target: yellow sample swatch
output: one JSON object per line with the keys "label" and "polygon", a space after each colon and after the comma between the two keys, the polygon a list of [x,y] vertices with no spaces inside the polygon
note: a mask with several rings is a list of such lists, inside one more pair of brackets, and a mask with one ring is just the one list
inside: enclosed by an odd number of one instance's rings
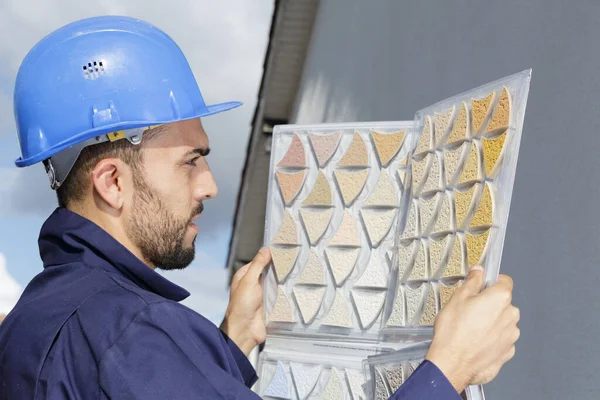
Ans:
{"label": "yellow sample swatch", "polygon": [[447,250],[449,241],[452,237],[450,234],[438,240],[432,239],[429,242],[429,246],[430,262],[431,270],[433,274],[438,270],[442,263],[445,257]]}
{"label": "yellow sample swatch", "polygon": [[472,127],[474,136],[478,133],[487,115],[495,95],[495,91],[494,91],[484,98],[480,99],[472,99],[472,121],[473,125]]}
{"label": "yellow sample swatch", "polygon": [[511,102],[509,93],[506,87],[504,87],[501,94],[500,98],[488,127],[486,128],[486,132],[490,132],[496,129],[501,129],[508,128],[510,115],[510,108]]}
{"label": "yellow sample swatch", "polygon": [[275,303],[271,312],[268,319],[269,321],[280,322],[295,322],[294,317],[292,313],[289,301],[286,295],[278,285],[278,291]]}
{"label": "yellow sample swatch", "polygon": [[444,150],[444,164],[445,174],[446,186],[453,186],[456,178],[457,172],[461,163],[462,156],[468,144],[464,144],[452,150]]}
{"label": "yellow sample swatch", "polygon": [[421,192],[427,192],[437,190],[442,190],[441,179],[441,168],[438,155],[432,154],[429,156],[432,157],[433,161],[431,165],[427,179],[423,188]]}
{"label": "yellow sample swatch", "polygon": [[406,293],[407,315],[407,323],[410,325],[414,324],[414,321],[421,304],[427,287],[427,283],[422,283],[419,287],[414,289],[409,286],[406,287]]}
{"label": "yellow sample swatch", "polygon": [[402,285],[397,286],[396,296],[394,302],[393,308],[389,318],[386,324],[388,326],[405,326],[404,307],[404,296],[402,292]]}
{"label": "yellow sample swatch", "polygon": [[398,279],[401,280],[405,273],[409,264],[412,259],[413,254],[414,250],[414,245],[416,241],[412,241],[408,244],[400,242],[398,248],[398,257],[397,261],[398,269]]}
{"label": "yellow sample swatch", "polygon": [[429,286],[429,292],[420,318],[419,325],[424,326],[433,326],[435,318],[437,314],[437,309],[434,288],[430,283]]}
{"label": "yellow sample swatch", "polygon": [[450,286],[446,286],[442,282],[439,287],[440,289],[440,302],[441,304],[440,309],[443,309],[445,305],[449,302],[452,296],[461,285],[462,287],[462,280]]}
{"label": "yellow sample swatch", "polygon": [[434,220],[435,215],[437,208],[437,202],[440,197],[440,193],[436,193],[436,195],[431,198],[427,200],[423,198],[419,199],[420,216],[421,230],[421,235],[426,235],[429,231],[428,229],[431,225]]}
{"label": "yellow sample swatch", "polygon": [[313,288],[307,287],[294,287],[293,292],[304,323],[307,324],[313,320],[320,308],[325,292],[325,287],[319,287]]}
{"label": "yellow sample swatch", "polygon": [[315,251],[311,248],[309,255],[309,257],[301,273],[296,280],[296,284],[319,285],[324,285],[326,284],[324,272],[323,267],[319,258]]}
{"label": "yellow sample swatch", "polygon": [[430,150],[434,146],[432,142],[431,116],[425,116],[423,129],[416,149],[414,154],[417,155]]}
{"label": "yellow sample swatch", "polygon": [[270,249],[272,257],[272,261],[278,282],[281,283],[286,279],[293,267],[296,261],[299,252],[299,248],[295,247],[291,249],[282,250],[272,247]]}
{"label": "yellow sample swatch", "polygon": [[332,195],[330,186],[323,172],[319,169],[316,181],[310,193],[304,201],[303,200],[303,205],[308,206],[328,206],[332,205]]}
{"label": "yellow sample swatch", "polygon": [[479,153],[476,145],[473,141],[471,144],[468,158],[458,182],[459,183],[465,183],[471,181],[477,180],[479,177]]}
{"label": "yellow sample swatch", "polygon": [[334,246],[351,246],[356,247],[360,246],[360,239],[358,231],[356,227],[356,222],[348,210],[346,209],[339,227],[334,235],[331,239],[328,244]]}
{"label": "yellow sample swatch", "polygon": [[427,270],[426,265],[426,251],[424,243],[420,242],[418,246],[417,254],[415,259],[413,265],[409,278],[410,281],[423,280],[427,280],[428,278]]}
{"label": "yellow sample swatch", "polygon": [[359,279],[354,283],[353,287],[362,287],[384,289],[388,288],[388,268],[385,262],[378,257],[376,252],[373,252],[365,270],[361,275]]}
{"label": "yellow sample swatch", "polygon": [[397,190],[391,181],[389,176],[386,170],[381,170],[381,173],[373,191],[366,200],[364,204],[366,206],[379,206],[398,207]]}
{"label": "yellow sample swatch", "polygon": [[357,290],[352,289],[351,292],[356,308],[362,329],[368,329],[373,323],[382,310],[385,301],[386,293],[385,291],[378,292]]}
{"label": "yellow sample swatch", "polygon": [[424,158],[418,161],[413,160],[411,164],[412,172],[412,189],[414,194],[416,195],[420,193],[422,184],[426,179],[428,170],[429,162],[431,154],[427,154]]}
{"label": "yellow sample swatch", "polygon": [[453,230],[451,219],[451,212],[450,197],[445,193],[440,194],[442,197],[441,206],[437,216],[436,221],[431,231],[434,233],[443,232]]}
{"label": "yellow sample swatch", "polygon": [[482,235],[474,236],[469,233],[466,234],[466,245],[467,249],[468,261],[469,270],[474,266],[478,265],[482,258],[489,236],[490,230],[485,231]]}
{"label": "yellow sample swatch", "polygon": [[304,170],[294,173],[286,173],[281,171],[277,171],[276,175],[281,191],[284,201],[285,205],[289,206],[292,202],[300,190],[304,180],[306,174],[306,170]]}
{"label": "yellow sample swatch", "polygon": [[342,158],[337,164],[339,166],[356,167],[365,166],[363,167],[369,166],[367,149],[365,144],[359,133],[355,132],[350,146]]}
{"label": "yellow sample swatch", "polygon": [[447,141],[449,144],[463,140],[467,138],[467,108],[465,103],[463,102],[460,110]]}
{"label": "yellow sample swatch", "polygon": [[329,225],[334,210],[330,208],[324,210],[314,211],[303,209],[299,211],[311,245],[315,245],[321,238]]}
{"label": "yellow sample swatch", "polygon": [[403,231],[402,238],[410,238],[418,236],[417,229],[416,231],[417,226],[415,208],[414,204],[411,202],[409,206],[408,214],[404,229]]}
{"label": "yellow sample swatch", "polygon": [[434,121],[435,143],[437,147],[440,147],[442,143],[442,139],[446,133],[450,123],[453,111],[454,111],[454,107],[453,107],[445,111],[439,113],[435,111],[434,117]]}
{"label": "yellow sample swatch", "polygon": [[397,154],[403,142],[406,133],[405,129],[401,131],[387,134],[372,131],[372,136],[380,163],[381,163],[382,167],[387,167],[392,158]]}
{"label": "yellow sample swatch", "polygon": [[485,184],[482,196],[477,209],[469,225],[472,227],[487,225],[491,225],[493,220],[493,204],[489,186]]}
{"label": "yellow sample swatch", "polygon": [[377,247],[389,232],[396,213],[395,209],[389,210],[374,210],[362,209],[360,213],[365,225],[370,242],[373,247]]}
{"label": "yellow sample swatch", "polygon": [[507,133],[505,132],[497,138],[491,139],[482,138],[482,143],[484,159],[484,163],[487,176],[491,176],[495,166],[501,155],[507,135]]}
{"label": "yellow sample swatch", "polygon": [[340,286],[348,277],[354,268],[360,251],[360,249],[341,249],[327,248],[325,251],[326,256],[332,271],[336,285]]}
{"label": "yellow sample swatch", "polygon": [[353,171],[334,170],[334,174],[340,190],[343,201],[346,206],[350,206],[363,189],[365,185],[368,176],[369,170],[365,169],[357,172]]}
{"label": "yellow sample swatch", "polygon": [[323,325],[335,326],[340,327],[350,327],[352,323],[351,316],[350,312],[348,308],[348,302],[344,296],[341,289],[337,288],[335,294],[334,299],[331,306],[322,322]]}
{"label": "yellow sample swatch", "polygon": [[306,167],[306,159],[305,154],[304,147],[299,136],[295,133],[293,136],[292,141],[286,153],[277,165],[281,167]]}
{"label": "yellow sample swatch", "polygon": [[471,208],[473,202],[473,198],[475,191],[475,189],[479,187],[479,184],[475,184],[465,191],[456,190],[454,191],[455,205],[456,222],[458,228],[462,227],[463,223]]}
{"label": "yellow sample swatch", "polygon": [[288,211],[285,211],[284,218],[278,232],[273,240],[272,244],[293,245],[299,245],[297,233],[296,228],[296,224],[291,215]]}
{"label": "yellow sample swatch", "polygon": [[453,237],[454,242],[452,249],[442,276],[445,278],[456,277],[460,277],[464,276],[463,267],[463,261],[462,250],[460,240],[458,236]]}

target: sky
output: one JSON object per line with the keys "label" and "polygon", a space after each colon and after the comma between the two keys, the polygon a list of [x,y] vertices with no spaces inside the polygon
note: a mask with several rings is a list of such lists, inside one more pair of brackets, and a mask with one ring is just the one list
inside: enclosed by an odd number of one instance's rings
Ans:
{"label": "sky", "polygon": [[[143,19],[161,28],[177,42],[188,59],[207,104],[236,100],[245,103],[242,107],[203,119],[203,124],[209,136],[211,151],[208,161],[219,187],[218,200],[206,201],[204,214],[199,221],[200,230],[196,246],[197,259],[186,270],[163,272],[164,276],[189,290],[193,295],[183,302],[216,323],[222,318],[228,300],[226,261],[235,207],[252,117],[256,103],[273,10],[273,0],[175,0],[165,9],[166,2],[158,0],[105,0],[101,2],[85,2],[70,0],[55,2],[41,2],[37,0],[1,0],[0,6],[0,131],[0,253],[4,254],[8,272],[22,288],[42,269],[37,242],[40,227],[57,205],[55,194],[49,187],[47,177],[41,164],[22,169],[15,168],[14,160],[20,156],[15,130],[12,101],[15,76],[22,60],[31,47],[42,37],[63,25],[82,18],[100,15],[124,15]],[[0,293],[4,289],[0,275]]]}

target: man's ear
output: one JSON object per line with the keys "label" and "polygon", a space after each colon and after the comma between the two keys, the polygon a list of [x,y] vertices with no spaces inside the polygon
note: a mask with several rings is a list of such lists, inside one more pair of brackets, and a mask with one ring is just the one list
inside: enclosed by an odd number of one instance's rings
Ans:
{"label": "man's ear", "polygon": [[100,161],[96,165],[91,174],[93,189],[109,206],[115,209],[121,209],[123,205],[128,192],[132,190],[132,177],[130,167],[125,163],[119,159],[115,158],[108,158]]}

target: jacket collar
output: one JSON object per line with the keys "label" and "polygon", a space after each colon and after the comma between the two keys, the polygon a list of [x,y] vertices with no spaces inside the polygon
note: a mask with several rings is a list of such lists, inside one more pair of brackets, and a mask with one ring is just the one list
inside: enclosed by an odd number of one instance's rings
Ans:
{"label": "jacket collar", "polygon": [[142,288],[174,301],[182,301],[190,295],[188,291],[171,282],[149,267],[103,229],[91,221],[65,208],[58,207],[43,224],[38,241],[41,257],[45,268],[70,263],[81,263],[95,267],[99,267],[109,272],[120,274]]}

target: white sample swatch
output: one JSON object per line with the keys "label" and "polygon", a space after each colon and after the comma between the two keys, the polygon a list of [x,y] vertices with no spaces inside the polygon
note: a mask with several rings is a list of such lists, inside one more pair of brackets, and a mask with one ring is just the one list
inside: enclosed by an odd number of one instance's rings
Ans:
{"label": "white sample swatch", "polygon": [[386,289],[388,286],[388,268],[385,261],[381,259],[376,251],[372,251],[370,259],[365,270],[360,277],[354,284],[354,287],[364,287]]}
{"label": "white sample swatch", "polygon": [[381,170],[381,173],[373,191],[365,201],[364,205],[369,206],[381,206],[398,207],[397,190],[391,181],[389,176],[386,170]]}
{"label": "white sample swatch", "polygon": [[349,246],[360,247],[360,239],[358,231],[356,226],[356,222],[348,210],[345,210],[341,223],[336,232],[329,242],[328,245],[341,246]]}
{"label": "white sample swatch", "polygon": [[325,293],[325,288],[323,287],[312,288],[308,287],[294,287],[293,292],[304,322],[307,324],[311,322],[319,310],[322,303],[322,300]]}
{"label": "white sample swatch", "polygon": [[277,398],[282,399],[291,399],[290,386],[288,376],[282,363],[278,361],[275,373],[269,385],[263,393],[263,396],[268,396]]}
{"label": "white sample swatch", "polygon": [[314,249],[310,249],[309,257],[301,273],[296,280],[296,284],[321,285],[325,285],[326,281],[322,264],[319,258]]}
{"label": "white sample swatch", "polygon": [[360,251],[358,248],[352,249],[339,249],[329,248],[324,251],[332,271],[336,285],[340,286],[348,277],[354,268]]}
{"label": "white sample swatch", "polygon": [[345,369],[347,381],[348,382],[353,400],[365,400],[366,398],[362,385],[363,385],[365,381],[364,378],[364,374],[360,371],[349,369]]}
{"label": "white sample swatch", "polygon": [[308,365],[290,362],[290,367],[293,379],[300,399],[304,399],[308,397],[316,385],[322,368],[318,365]]}
{"label": "white sample swatch", "polygon": [[369,239],[373,247],[377,247],[389,232],[396,213],[395,209],[382,211],[383,210],[370,210],[362,209],[360,213],[365,225]]}
{"label": "white sample swatch", "polygon": [[350,312],[348,308],[348,302],[342,293],[340,289],[336,289],[335,296],[332,304],[326,316],[322,322],[325,325],[343,327],[350,327],[352,323],[351,318]]}
{"label": "white sample swatch", "polygon": [[378,292],[358,290],[352,289],[351,292],[361,324],[364,329],[368,329],[373,323],[382,310],[386,295],[386,291]]}
{"label": "white sample swatch", "polygon": [[332,367],[329,377],[328,381],[322,393],[320,398],[323,400],[344,400],[344,394],[343,383],[340,377],[340,375],[335,367]]}
{"label": "white sample swatch", "polygon": [[387,326],[405,326],[404,307],[404,297],[402,291],[402,286],[398,284],[396,295],[394,302],[393,309],[387,322]]}

